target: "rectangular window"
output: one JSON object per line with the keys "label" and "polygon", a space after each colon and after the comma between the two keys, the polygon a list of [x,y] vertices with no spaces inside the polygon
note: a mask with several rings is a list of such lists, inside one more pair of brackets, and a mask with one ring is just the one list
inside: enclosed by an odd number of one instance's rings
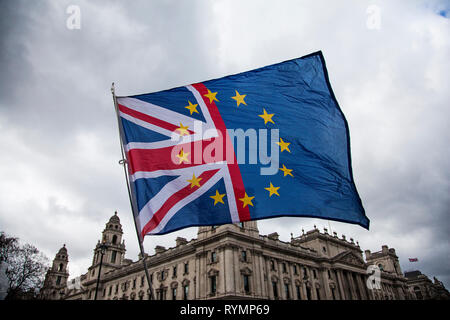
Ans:
{"label": "rectangular window", "polygon": [[286,299],[290,299],[290,295],[289,284],[284,283],[286,284],[284,284],[285,289],[285,293]]}
{"label": "rectangular window", "polygon": [[245,263],[247,260],[247,253],[244,249],[242,252],[242,259]]}
{"label": "rectangular window", "polygon": [[317,273],[315,269],[313,269],[313,275],[314,279],[317,279]]}
{"label": "rectangular window", "polygon": [[247,275],[243,275],[244,289],[244,291],[248,294],[250,291],[249,276]]}
{"label": "rectangular window", "polygon": [[216,276],[212,276],[211,278],[210,276],[211,288],[211,293],[214,294],[216,293]]}
{"label": "rectangular window", "polygon": [[187,274],[189,273],[189,264],[187,261],[184,265],[184,273]]}
{"label": "rectangular window", "polygon": [[211,262],[216,262],[217,258],[216,253],[214,250],[212,253],[211,251]]}
{"label": "rectangular window", "polygon": [[136,278],[134,278],[133,281],[133,287],[131,288],[135,289],[136,287]]}
{"label": "rectangular window", "polygon": [[286,273],[287,271],[286,264],[284,263],[282,263],[283,272]]}
{"label": "rectangular window", "polygon": [[176,300],[177,289],[176,288],[172,288],[172,300]]}
{"label": "rectangular window", "polygon": [[177,266],[174,266],[173,269],[173,277],[176,277],[177,275]]}
{"label": "rectangular window", "polygon": [[327,270],[328,274],[328,278],[331,279],[332,279],[331,273],[330,270]]}
{"label": "rectangular window", "polygon": [[183,295],[183,300],[187,300],[188,299],[189,287],[188,285],[185,285],[183,289],[184,289],[183,292],[184,290]]}
{"label": "rectangular window", "polygon": [[277,283],[273,281],[272,283],[273,291],[274,298],[277,299],[278,297]]}
{"label": "rectangular window", "polygon": [[111,259],[111,263],[115,263],[116,259],[117,252],[116,251],[112,251]]}
{"label": "rectangular window", "polygon": [[293,274],[298,275],[298,273],[297,266],[295,265],[293,266],[294,272],[295,273]]}
{"label": "rectangular window", "polygon": [[109,289],[108,295],[110,296],[112,293],[112,286],[110,286]]}
{"label": "rectangular window", "polygon": [[296,289],[297,299],[300,300],[301,300],[301,293],[300,289],[301,290],[299,285],[296,285]]}
{"label": "rectangular window", "polygon": [[56,281],[56,285],[60,285],[61,281],[61,276],[58,276]]}

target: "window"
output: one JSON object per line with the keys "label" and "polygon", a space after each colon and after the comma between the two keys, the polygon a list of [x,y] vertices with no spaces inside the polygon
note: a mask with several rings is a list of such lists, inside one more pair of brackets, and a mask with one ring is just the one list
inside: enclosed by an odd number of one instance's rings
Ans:
{"label": "window", "polygon": [[211,278],[210,276],[211,293],[214,294],[216,293],[216,276],[212,276]]}
{"label": "window", "polygon": [[247,253],[244,249],[241,254],[242,256],[242,260],[245,262],[247,262]]}
{"label": "window", "polygon": [[92,269],[91,275],[94,276],[95,274],[95,269]]}
{"label": "window", "polygon": [[296,289],[297,299],[300,300],[301,300],[301,289],[299,285],[296,285]]}
{"label": "window", "polygon": [[145,276],[142,276],[141,279],[141,287],[143,287],[145,282],[144,283],[145,279]]}
{"label": "window", "polygon": [[110,286],[109,289],[108,295],[110,296],[112,293],[112,286]]}
{"label": "window", "polygon": [[117,252],[116,251],[112,251],[111,259],[111,263],[115,263],[116,259]]}
{"label": "window", "polygon": [[421,291],[419,287],[417,286],[414,287],[414,292],[416,296],[417,299],[419,300],[423,300],[423,296]]}
{"label": "window", "polygon": [[331,288],[332,296],[333,300],[336,300],[335,292],[335,288]]}
{"label": "window", "polygon": [[165,280],[165,273],[163,269],[161,272],[161,281]]}
{"label": "window", "polygon": [[378,268],[382,271],[384,271],[383,265],[382,264],[378,264]]}
{"label": "window", "polygon": [[326,247],[322,247],[323,254],[324,253],[326,253],[327,252]]}
{"label": "window", "polygon": [[58,271],[62,271],[63,270],[63,266],[62,262],[59,266]]}
{"label": "window", "polygon": [[287,271],[286,264],[284,263],[282,263],[283,272],[286,273],[287,273]]}
{"label": "window", "polygon": [[298,273],[297,266],[295,265],[293,266],[294,274],[297,275],[298,275]]}
{"label": "window", "polygon": [[217,261],[217,256],[215,251],[212,251],[211,254],[211,262],[213,262],[213,263]]}
{"label": "window", "polygon": [[307,285],[306,289],[307,293],[307,300],[311,300],[311,290]]}
{"label": "window", "polygon": [[239,222],[238,224],[240,228],[244,228],[244,223],[243,222]]}
{"label": "window", "polygon": [[135,289],[136,287],[136,278],[133,279],[133,284],[132,288]]}
{"label": "window", "polygon": [[271,269],[273,271],[275,271],[275,264],[273,260],[270,261]]}
{"label": "window", "polygon": [[61,276],[58,276],[56,281],[56,285],[60,285],[61,281]]}
{"label": "window", "polygon": [[176,277],[177,275],[177,266],[174,266],[173,269],[173,277]]}
{"label": "window", "polygon": [[278,297],[277,283],[274,281],[272,281],[273,293],[274,298],[277,299]]}
{"label": "window", "polygon": [[153,273],[151,273],[150,276],[150,282],[153,283]]}
{"label": "window", "polygon": [[115,244],[116,244],[117,240],[117,236],[115,234],[112,239],[112,243]]}
{"label": "window", "polygon": [[317,299],[320,300],[321,300],[320,297],[320,292],[319,288],[316,288]]}
{"label": "window", "polygon": [[313,269],[313,275],[314,279],[317,279],[317,273],[315,269]]}
{"label": "window", "polygon": [[247,275],[243,275],[244,290],[246,294],[250,293],[250,291],[249,276]]}
{"label": "window", "polygon": [[172,288],[172,300],[176,300],[177,289],[176,288]]}
{"label": "window", "polygon": [[187,300],[188,299],[189,287],[190,286],[186,285],[183,288],[183,300]]}
{"label": "window", "polygon": [[184,265],[184,273],[187,274],[189,273],[189,264],[187,261]]}
{"label": "window", "polygon": [[289,284],[285,283],[284,286],[286,299],[290,299],[290,295]]}
{"label": "window", "polygon": [[303,267],[303,275],[304,279],[307,279],[308,277],[307,271],[306,267]]}

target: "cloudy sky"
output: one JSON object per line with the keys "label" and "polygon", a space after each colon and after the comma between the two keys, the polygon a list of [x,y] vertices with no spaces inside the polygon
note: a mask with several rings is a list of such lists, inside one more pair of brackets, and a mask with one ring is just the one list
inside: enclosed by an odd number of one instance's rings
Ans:
{"label": "cloudy sky", "polygon": [[[71,278],[85,272],[92,259],[92,251],[109,217],[117,210],[124,228],[128,258],[137,259],[138,248],[122,169],[118,164],[120,151],[117,127],[110,90],[111,82],[116,82],[117,95],[128,95],[165,89],[249,70],[322,50],[326,60],[332,86],[350,127],[353,169],[356,185],[371,223],[370,232],[358,226],[335,222],[330,223],[331,229],[359,241],[362,248],[377,251],[385,244],[396,249],[403,271],[418,268],[430,277],[436,276],[450,288],[450,173],[449,166],[450,114],[449,101],[450,45],[449,6],[447,1],[308,1],[104,1],[2,1],[0,8],[0,230],[35,245],[52,259],[64,242],[69,249]],[[282,240],[288,241],[291,233],[298,235],[316,225],[321,228],[330,226],[327,221],[303,218],[279,218],[259,222],[262,235],[277,231]],[[147,237],[144,244],[148,253],[153,253],[155,245],[174,246],[175,237],[196,238],[196,228],[189,228],[164,236]],[[68,29],[67,21],[70,17],[66,10],[71,5],[77,5],[81,12],[80,29]],[[414,265],[408,262],[409,257],[420,258]]]}

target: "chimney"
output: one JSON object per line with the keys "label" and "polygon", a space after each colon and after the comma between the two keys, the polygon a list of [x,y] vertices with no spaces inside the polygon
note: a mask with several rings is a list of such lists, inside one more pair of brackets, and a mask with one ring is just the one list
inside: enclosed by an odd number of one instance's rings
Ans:
{"label": "chimney", "polygon": [[383,245],[382,248],[382,253],[386,254],[390,251],[388,251],[388,246],[387,245]]}
{"label": "chimney", "polygon": [[369,250],[365,250],[366,261],[367,260],[369,260],[371,256],[371,251]]}
{"label": "chimney", "polygon": [[278,240],[279,236],[277,232],[275,232],[268,235],[269,240],[270,239],[274,240]]}
{"label": "chimney", "polygon": [[176,246],[178,246],[186,244],[188,242],[185,238],[181,237],[177,237],[176,240]]}
{"label": "chimney", "polygon": [[155,248],[155,253],[158,254],[166,251],[166,248],[163,246],[157,245]]}

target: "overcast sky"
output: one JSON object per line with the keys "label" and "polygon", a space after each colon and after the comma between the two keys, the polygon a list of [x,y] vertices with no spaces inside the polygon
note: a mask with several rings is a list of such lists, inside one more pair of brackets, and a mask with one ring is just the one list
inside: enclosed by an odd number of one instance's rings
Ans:
{"label": "overcast sky", "polygon": [[[35,245],[51,259],[65,242],[69,253],[71,278],[87,271],[92,259],[93,250],[109,217],[117,210],[123,225],[128,258],[137,259],[138,247],[122,168],[117,164],[120,157],[119,139],[110,88],[114,80],[118,96],[152,92],[249,70],[322,50],[326,60],[332,87],[350,126],[353,170],[356,185],[371,223],[370,232],[358,226],[335,222],[330,223],[332,230],[358,240],[363,250],[379,251],[384,244],[395,248],[403,270],[419,269],[430,277],[436,276],[450,288],[450,172],[449,168],[450,114],[449,105],[450,37],[448,1],[199,1],[34,1],[0,0],[0,230]],[[317,224],[320,229],[330,226],[326,220],[302,218],[280,218],[258,222],[262,235],[277,231],[284,242]],[[197,228],[189,228],[163,236],[146,237],[144,245],[151,255],[156,245],[174,246],[176,237],[195,238]],[[80,29],[68,29],[66,8],[76,4],[81,11]],[[420,262],[412,264],[407,261],[416,256]]]}

